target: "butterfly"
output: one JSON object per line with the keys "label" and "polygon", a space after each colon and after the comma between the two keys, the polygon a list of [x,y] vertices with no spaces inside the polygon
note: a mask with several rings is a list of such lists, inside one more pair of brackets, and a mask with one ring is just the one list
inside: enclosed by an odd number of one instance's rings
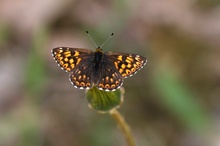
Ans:
{"label": "butterfly", "polygon": [[135,54],[130,54],[118,52],[103,52],[101,48],[97,47],[95,51],[93,51],[88,49],[80,48],[58,47],[51,50],[52,54],[55,60],[61,68],[67,72],[71,72],[69,79],[72,84],[77,88],[82,89],[88,89],[94,86],[98,87],[101,90],[110,91],[114,91],[122,86],[123,82],[123,79],[131,76],[137,73],[137,71],[141,69],[147,62],[146,58],[142,56]]}

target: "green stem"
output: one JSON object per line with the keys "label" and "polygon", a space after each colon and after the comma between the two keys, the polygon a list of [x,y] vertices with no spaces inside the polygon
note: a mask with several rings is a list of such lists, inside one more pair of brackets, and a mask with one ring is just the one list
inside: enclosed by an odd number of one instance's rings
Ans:
{"label": "green stem", "polygon": [[126,122],[121,114],[115,109],[114,109],[109,112],[110,114],[118,124],[120,128],[121,129],[124,136],[129,146],[135,146],[135,142],[130,128],[128,124]]}

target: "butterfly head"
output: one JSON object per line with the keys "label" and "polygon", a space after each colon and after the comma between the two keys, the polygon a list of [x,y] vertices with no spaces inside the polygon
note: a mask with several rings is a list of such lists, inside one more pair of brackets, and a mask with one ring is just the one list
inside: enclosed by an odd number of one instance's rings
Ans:
{"label": "butterfly head", "polygon": [[103,53],[101,52],[103,52],[101,48],[99,47],[95,49],[97,50],[95,52]]}

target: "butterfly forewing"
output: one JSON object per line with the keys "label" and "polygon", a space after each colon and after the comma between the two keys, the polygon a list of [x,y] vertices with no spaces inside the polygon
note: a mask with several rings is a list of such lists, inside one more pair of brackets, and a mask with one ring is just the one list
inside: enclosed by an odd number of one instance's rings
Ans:
{"label": "butterfly forewing", "polygon": [[52,51],[52,54],[54,58],[58,64],[61,68],[62,69],[68,72],[71,72],[81,61],[83,59],[90,57],[93,52],[93,51],[87,49],[77,48],[60,47],[56,48],[55,47]]}
{"label": "butterfly forewing", "polygon": [[124,79],[125,78],[126,78],[133,75],[134,74],[139,70],[146,64],[147,60],[142,56],[135,54],[131,54],[116,52],[109,52],[105,54],[109,55],[108,56],[108,59],[112,62],[113,62],[115,67]]}

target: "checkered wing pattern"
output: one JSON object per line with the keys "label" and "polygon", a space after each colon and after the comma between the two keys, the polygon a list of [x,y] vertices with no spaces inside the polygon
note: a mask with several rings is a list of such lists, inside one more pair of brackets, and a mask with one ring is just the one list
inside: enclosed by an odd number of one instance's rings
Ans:
{"label": "checkered wing pattern", "polygon": [[126,78],[131,76],[137,73],[137,71],[141,69],[147,62],[146,58],[145,58],[142,56],[135,54],[131,54],[116,52],[107,52],[109,53],[104,53],[108,56],[108,60],[113,63],[114,66],[123,78]]}
{"label": "checkered wing pattern", "polygon": [[89,61],[91,57],[94,52],[90,50],[87,49],[77,48],[57,47],[59,48],[54,48],[52,51],[52,56],[53,54],[54,58],[60,67],[67,72],[73,72],[70,75],[69,79],[74,86],[74,87],[82,89],[87,88],[87,89],[92,87],[93,84],[92,75],[93,70],[91,61]]}
{"label": "checkered wing pattern", "polygon": [[74,70],[80,63],[83,60],[90,57],[92,55],[93,51],[87,49],[77,48],[59,47],[58,48],[54,48],[52,51],[51,49],[52,55],[60,67],[67,72],[70,72]]}
{"label": "checkered wing pattern", "polygon": [[87,59],[83,59],[80,63],[76,68],[72,74],[70,75],[69,79],[74,86],[75,87],[81,89],[88,89],[92,87],[94,83],[94,78],[93,74],[94,70],[93,69],[93,65],[91,61],[90,62],[88,57]]}
{"label": "checkered wing pattern", "polygon": [[117,89],[121,86],[122,86],[123,82],[122,76],[121,75],[115,67],[113,63],[111,62],[104,56],[103,59],[104,59],[103,63],[100,64],[100,70],[99,74],[100,72],[98,79],[100,80],[98,80],[96,85],[99,89],[107,91],[113,91]]}

